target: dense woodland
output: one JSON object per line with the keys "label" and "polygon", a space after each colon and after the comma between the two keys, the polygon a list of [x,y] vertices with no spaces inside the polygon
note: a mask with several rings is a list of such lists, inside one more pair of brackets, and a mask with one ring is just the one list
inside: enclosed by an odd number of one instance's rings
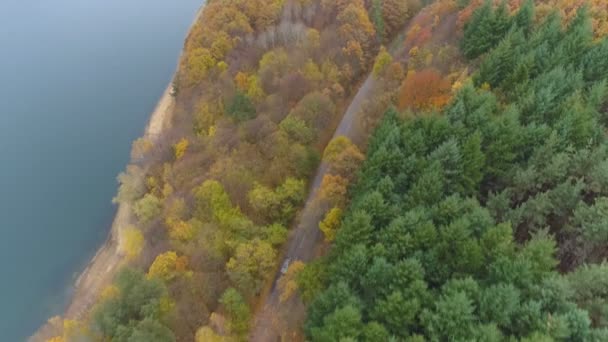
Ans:
{"label": "dense woodland", "polygon": [[608,146],[605,134],[607,118],[608,39],[595,37],[589,7],[580,7],[567,22],[557,10],[536,21],[534,2],[527,1],[512,12],[505,2],[496,5],[488,1],[474,10],[464,25],[460,49],[477,69],[443,110],[389,111],[368,144],[367,158],[350,193],[351,202],[335,235],[335,242],[328,256],[304,272],[301,284],[314,294],[305,328],[311,341],[449,341],[608,341],[607,271],[606,267],[608,182]]}
{"label": "dense woodland", "polygon": [[[133,226],[121,230],[121,249],[127,266],[102,293],[87,321],[64,320],[54,341],[73,340],[81,337],[117,341],[185,341],[242,340],[246,338],[252,313],[263,289],[268,286],[278,269],[280,249],[288,236],[289,227],[307,195],[309,182],[352,94],[371,69],[382,43],[392,38],[423,5],[417,0],[364,1],[360,0],[209,0],[187,38],[173,86],[177,105],[171,130],[165,133],[159,145],[142,138],[134,143],[132,154],[133,162],[119,178],[120,186],[115,202],[131,205],[134,216]],[[358,159],[364,158],[358,150],[351,149]],[[332,161],[350,157],[337,155]]]}
{"label": "dense woodland", "polygon": [[[157,144],[142,138],[133,143],[132,164],[119,177],[120,187],[115,201],[132,207],[133,225],[121,230],[120,245],[126,265],[99,297],[89,317],[81,321],[63,320],[53,340],[232,342],[246,340],[256,313],[279,268],[284,246],[310,190],[311,179],[322,161],[330,166],[319,191],[323,219],[317,225],[323,234],[318,259],[307,264],[295,260],[278,283],[282,302],[294,297],[309,307],[302,328],[306,341],[608,341],[608,268],[606,264],[608,236],[608,103],[608,8],[602,1],[550,0],[439,0],[209,0],[187,38],[174,83],[176,109],[171,127]],[[358,135],[330,140],[345,110],[368,74],[375,81],[356,124]]]}

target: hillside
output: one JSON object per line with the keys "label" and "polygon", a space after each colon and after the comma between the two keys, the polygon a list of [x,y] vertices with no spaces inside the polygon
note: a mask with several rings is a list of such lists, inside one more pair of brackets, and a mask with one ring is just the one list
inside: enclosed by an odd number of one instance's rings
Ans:
{"label": "hillside", "polygon": [[141,138],[133,144],[133,162],[121,176],[116,201],[134,212],[133,224],[118,231],[120,271],[114,272],[114,281],[88,300],[95,304],[77,319],[54,320],[54,342],[77,340],[146,341],[448,341],[608,341],[608,282],[606,266],[607,141],[608,47],[605,4],[561,1],[277,0],[209,0],[188,35],[172,89],[171,119],[160,134]]}
{"label": "hillside", "polygon": [[[303,293],[312,293],[305,330],[309,340],[412,341],[608,341],[606,294],[607,285],[606,252],[606,134],[608,58],[608,40],[594,36],[593,7],[578,7],[567,17],[558,12],[540,13],[532,0],[510,7],[488,2],[459,12],[464,28],[459,48],[472,73],[465,81],[453,82],[451,100],[440,97],[442,71],[437,68],[411,71],[403,85],[397,109],[390,109],[368,144],[367,157],[349,194],[349,205],[337,207],[345,212],[325,235],[332,245],[326,256],[304,270],[299,278]],[[419,90],[435,84],[438,89]]]}
{"label": "hillside", "polygon": [[186,40],[182,57],[173,84],[174,103],[171,121],[160,135],[142,137],[133,144],[132,163],[119,178],[120,188],[114,201],[134,212],[133,225],[119,227],[117,239],[122,271],[115,272],[114,284],[106,284],[102,291],[90,294],[86,301],[94,304],[88,312],[50,321],[58,340],[92,339],[129,340],[138,339],[191,341],[196,335],[204,341],[211,330],[238,340],[247,334],[250,315],[280,266],[283,245],[290,237],[290,228],[305,199],[322,154],[359,84],[371,69],[377,50],[422,6],[414,0],[409,7],[393,2],[396,16],[379,26],[371,18],[371,7],[362,1],[271,1],[209,0]]}

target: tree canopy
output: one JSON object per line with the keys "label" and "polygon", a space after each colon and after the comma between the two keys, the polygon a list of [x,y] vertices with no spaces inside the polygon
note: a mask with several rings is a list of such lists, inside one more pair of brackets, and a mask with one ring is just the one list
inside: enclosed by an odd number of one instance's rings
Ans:
{"label": "tree canopy", "polygon": [[323,221],[321,228],[335,235],[335,241],[324,263],[323,291],[315,292],[305,329],[311,341],[378,340],[435,341],[460,340],[495,341],[511,340],[532,341],[599,341],[608,339],[602,272],[606,255],[605,213],[608,185],[605,181],[608,145],[605,136],[605,104],[608,95],[605,76],[606,38],[594,42],[588,13],[583,6],[563,29],[558,15],[550,16],[534,27],[529,0],[512,16],[504,3],[496,7],[489,0],[475,12],[464,28],[463,53],[471,59],[481,56],[479,69],[443,110],[406,119],[395,110],[389,110],[368,146],[367,158],[351,191],[350,203],[337,230]]}
{"label": "tree canopy", "polygon": [[164,321],[170,305],[167,295],[167,290],[159,280],[153,279],[148,280],[141,271],[126,269],[118,274],[115,283],[118,295],[104,300],[94,313],[93,330],[98,331],[104,336],[108,337],[115,341],[133,342],[138,341],[153,341],[166,342],[175,341],[175,337]]}

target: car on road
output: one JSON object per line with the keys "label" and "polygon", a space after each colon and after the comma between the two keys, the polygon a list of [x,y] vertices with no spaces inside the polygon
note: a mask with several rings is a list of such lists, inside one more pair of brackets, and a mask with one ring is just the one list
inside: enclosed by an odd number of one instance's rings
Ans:
{"label": "car on road", "polygon": [[291,258],[286,258],[288,259],[285,259],[281,267],[280,271],[283,276],[287,271],[291,262]]}

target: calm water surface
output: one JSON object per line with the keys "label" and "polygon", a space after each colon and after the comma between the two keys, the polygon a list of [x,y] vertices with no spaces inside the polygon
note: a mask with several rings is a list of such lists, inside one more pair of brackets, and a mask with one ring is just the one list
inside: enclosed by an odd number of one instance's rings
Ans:
{"label": "calm water surface", "polygon": [[69,286],[107,235],[114,211],[111,201],[116,189],[115,178],[128,161],[131,141],[142,133],[150,113],[171,77],[188,28],[202,0],[2,0],[0,6],[0,271],[0,329],[2,341],[22,341],[51,315],[59,313],[64,306]]}

